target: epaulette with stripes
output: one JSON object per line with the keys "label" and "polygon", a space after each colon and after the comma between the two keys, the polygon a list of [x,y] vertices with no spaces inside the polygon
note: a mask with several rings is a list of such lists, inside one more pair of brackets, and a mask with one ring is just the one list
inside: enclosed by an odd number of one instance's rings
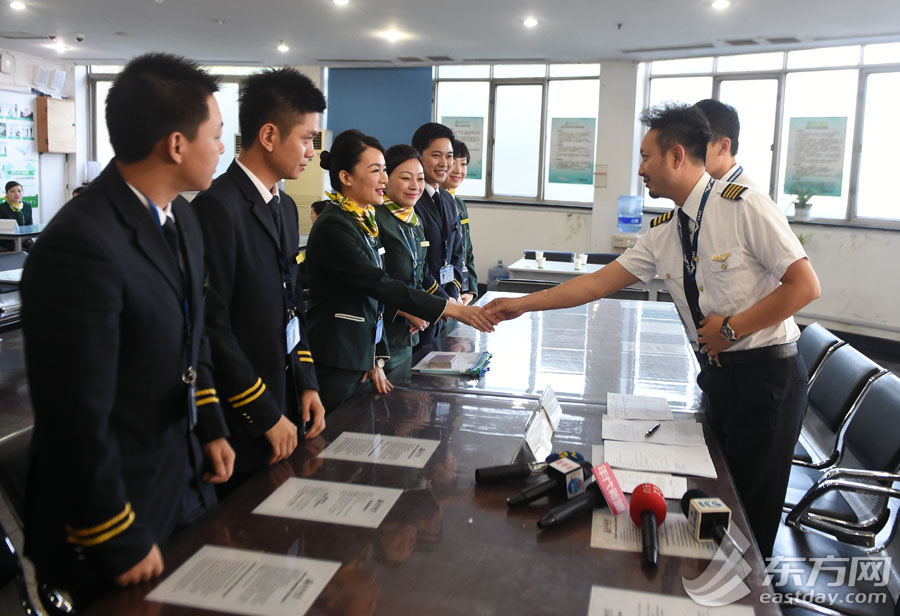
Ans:
{"label": "epaulette with stripes", "polygon": [[734,183],[729,183],[726,187],[721,194],[723,198],[731,200],[736,200],[740,199],[742,194],[748,189],[748,187],[740,184]]}
{"label": "epaulette with stripes", "polygon": [[659,225],[667,222],[673,218],[675,210],[673,209],[651,220],[650,227],[653,228]]}

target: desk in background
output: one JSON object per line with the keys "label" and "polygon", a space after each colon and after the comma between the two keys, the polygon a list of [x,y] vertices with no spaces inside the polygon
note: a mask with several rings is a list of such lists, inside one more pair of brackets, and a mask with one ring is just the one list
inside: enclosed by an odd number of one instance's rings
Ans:
{"label": "desk in background", "polygon": [[19,226],[18,231],[0,232],[0,239],[14,239],[15,251],[22,251],[22,239],[37,237],[46,225],[37,224]]}
{"label": "desk in background", "polygon": [[[574,270],[574,263],[546,261],[544,268],[538,268],[535,260],[522,258],[508,266],[510,280],[535,280],[560,283],[565,282],[577,276],[598,271],[605,265],[591,264],[584,264],[581,270]],[[661,279],[653,278],[648,285],[640,282],[630,286],[648,290],[650,294],[649,299],[655,301],[657,297],[657,292],[666,290],[665,284]]]}

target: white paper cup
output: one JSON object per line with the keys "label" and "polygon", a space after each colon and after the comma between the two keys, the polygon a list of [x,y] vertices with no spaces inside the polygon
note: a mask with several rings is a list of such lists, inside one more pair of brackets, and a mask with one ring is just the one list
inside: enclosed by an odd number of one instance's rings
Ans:
{"label": "white paper cup", "polygon": [[581,270],[583,265],[583,262],[581,258],[575,258],[574,263],[574,269],[577,270]]}
{"label": "white paper cup", "polygon": [[587,264],[588,261],[588,257],[586,253],[580,253],[576,258],[580,259],[582,264]]}
{"label": "white paper cup", "polygon": [[536,260],[540,260],[544,258],[544,254],[543,251],[536,250],[535,253],[535,258]]}
{"label": "white paper cup", "polygon": [[539,269],[543,269],[545,265],[547,259],[542,256],[536,258],[537,266]]}

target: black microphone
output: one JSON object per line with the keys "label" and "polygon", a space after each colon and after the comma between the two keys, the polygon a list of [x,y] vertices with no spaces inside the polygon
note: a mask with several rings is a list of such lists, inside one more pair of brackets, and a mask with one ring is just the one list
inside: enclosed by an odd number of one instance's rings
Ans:
{"label": "black microphone", "polygon": [[[566,489],[566,480],[567,474],[557,470],[548,465],[547,472],[551,477],[547,480],[524,489],[518,494],[506,500],[509,507],[513,507],[528,504],[543,497],[560,488]],[[581,461],[583,478],[588,478],[592,476],[592,466],[590,462],[586,461]]]}
{"label": "black microphone", "polygon": [[475,472],[476,483],[482,485],[504,483],[524,480],[534,476],[544,474],[550,463],[560,459],[567,458],[579,463],[584,461],[583,455],[574,451],[560,451],[548,455],[544,462],[537,462],[513,464],[479,468]]}
{"label": "black microphone", "polygon": [[582,513],[591,510],[597,506],[603,507],[607,504],[599,485],[596,483],[591,483],[583,493],[550,510],[546,515],[537,522],[538,529],[553,528]]}
{"label": "black microphone", "polygon": [[630,516],[635,524],[641,528],[642,538],[642,563],[652,568],[656,568],[659,552],[658,526],[662,524],[666,517],[666,505],[664,497],[660,488],[653,484],[646,483],[636,486],[633,491],[629,507]]}
{"label": "black microphone", "polygon": [[730,543],[743,555],[745,551],[730,534],[728,530],[731,518],[731,511],[721,499],[711,496],[702,489],[691,489],[684,494],[681,500],[681,509],[687,519],[692,535],[701,542],[713,541],[719,546],[727,536]]}

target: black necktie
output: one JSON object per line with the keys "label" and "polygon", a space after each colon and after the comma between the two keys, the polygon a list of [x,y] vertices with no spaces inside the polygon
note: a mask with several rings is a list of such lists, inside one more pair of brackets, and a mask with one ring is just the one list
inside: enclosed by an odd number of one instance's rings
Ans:
{"label": "black necktie", "polygon": [[184,269],[183,258],[179,238],[179,232],[177,227],[173,218],[167,216],[162,228],[163,235],[175,259],[182,276],[184,275]]}
{"label": "black necktie", "polygon": [[[699,306],[699,292],[695,279],[690,274],[688,270],[687,263],[683,263],[683,287],[687,302],[696,328],[700,330],[700,321],[704,318]],[[689,223],[689,218],[684,212],[682,208],[678,208],[678,213],[679,223],[681,231],[681,238],[683,249],[690,254],[692,244]],[[694,263],[694,270],[696,273],[696,263]]]}
{"label": "black necktie", "polygon": [[275,194],[268,204],[269,210],[272,216],[276,231],[276,234],[278,238],[278,243],[280,244],[282,232],[282,222],[280,208],[280,196]]}
{"label": "black necktie", "polygon": [[433,200],[439,214],[442,210],[442,202],[439,189],[434,192],[433,196]]}

